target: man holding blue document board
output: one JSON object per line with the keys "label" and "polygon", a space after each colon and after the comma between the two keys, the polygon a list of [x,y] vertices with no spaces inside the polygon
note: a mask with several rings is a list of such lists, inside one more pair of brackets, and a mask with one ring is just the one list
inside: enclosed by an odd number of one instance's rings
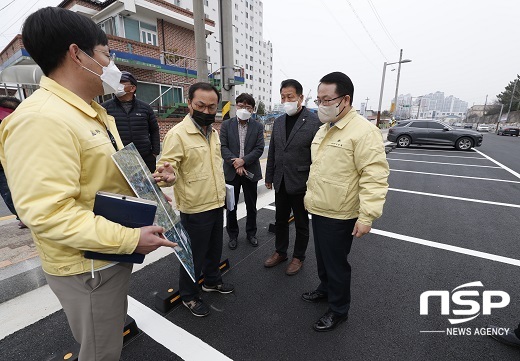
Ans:
{"label": "man holding blue document board", "polygon": [[111,158],[112,154],[123,147],[113,117],[108,116],[105,110],[93,100],[96,96],[117,92],[121,73],[114,64],[105,33],[91,19],[65,9],[49,7],[38,10],[28,17],[23,26],[22,37],[25,48],[44,73],[39,88],[0,124],[0,159],[8,179],[16,209],[21,219],[31,230],[48,283],[62,305],[74,337],[81,346],[78,360],[119,360],[123,343],[123,330],[127,308],[127,295],[132,264],[85,259],[84,250],[108,254],[148,253],[162,246],[177,246],[157,235],[163,232],[163,227],[149,226],[138,228],[129,228],[95,215],[93,210],[96,193],[100,191],[133,196],[132,190]]}

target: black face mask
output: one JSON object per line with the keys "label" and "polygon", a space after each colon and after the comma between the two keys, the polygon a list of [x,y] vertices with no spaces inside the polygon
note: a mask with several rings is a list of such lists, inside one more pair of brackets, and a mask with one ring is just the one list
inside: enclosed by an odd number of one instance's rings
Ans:
{"label": "black face mask", "polygon": [[208,126],[215,122],[215,120],[216,114],[209,114],[201,112],[197,110],[193,109],[193,112],[192,117],[197,124],[202,127],[203,126]]}

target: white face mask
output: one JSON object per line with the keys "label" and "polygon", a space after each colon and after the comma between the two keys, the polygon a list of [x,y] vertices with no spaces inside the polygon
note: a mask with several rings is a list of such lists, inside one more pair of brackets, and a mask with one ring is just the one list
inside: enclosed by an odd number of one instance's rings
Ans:
{"label": "white face mask", "polygon": [[100,66],[102,67],[102,74],[100,75],[93,71],[83,66],[82,67],[86,70],[100,77],[103,86],[104,94],[102,95],[107,95],[118,92],[120,88],[120,82],[122,73],[117,67],[113,61],[114,60],[110,60],[109,66],[103,66],[98,62],[83,51],[82,52],[89,57]]}
{"label": "white face mask", "polygon": [[237,117],[241,120],[246,120],[250,118],[252,114],[248,111],[245,109],[237,109],[236,113]]}
{"label": "white face mask", "polygon": [[294,101],[296,102],[287,102],[283,103],[283,106],[285,111],[287,115],[291,116],[297,113],[298,107],[298,101]]}
{"label": "white face mask", "polygon": [[124,84],[119,84],[117,91],[114,93],[116,96],[117,97],[121,97],[127,94],[127,93],[124,89]]}
{"label": "white face mask", "polygon": [[326,123],[333,122],[335,121],[340,112],[338,110],[340,104],[335,105],[337,104],[329,105],[330,106],[319,105],[318,110],[318,115],[319,119],[322,123]]}

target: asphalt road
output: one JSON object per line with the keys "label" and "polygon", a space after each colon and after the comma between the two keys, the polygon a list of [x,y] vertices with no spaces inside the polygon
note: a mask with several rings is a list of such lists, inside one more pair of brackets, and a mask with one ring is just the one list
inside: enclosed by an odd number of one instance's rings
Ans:
{"label": "asphalt road", "polygon": [[[389,191],[383,217],[374,223],[372,233],[354,242],[350,258],[353,270],[352,287],[352,306],[348,322],[332,332],[324,334],[315,333],[310,326],[326,309],[326,305],[307,304],[300,300],[301,293],[312,289],[318,285],[312,236],[304,267],[298,275],[289,277],[284,274],[285,265],[266,270],[261,264],[274,250],[274,237],[265,228],[274,218],[273,193],[268,194],[271,204],[258,210],[259,248],[252,248],[242,238],[236,251],[224,248],[223,258],[229,258],[232,267],[223,277],[236,285],[236,293],[229,295],[204,294],[203,298],[211,305],[212,313],[208,318],[194,318],[182,305],[165,314],[158,313],[153,306],[156,291],[176,286],[178,263],[171,254],[133,274],[130,289],[130,313],[144,332],[124,348],[122,359],[129,360],[325,360],[519,360],[519,350],[498,343],[488,336],[474,335],[490,324],[513,329],[520,321],[520,298],[518,233],[520,214],[520,139],[486,134],[483,143],[476,151],[458,152],[452,148],[419,146],[395,150],[387,155],[391,170]],[[25,327],[14,327],[14,333],[0,340],[0,360],[48,360],[52,355],[68,348],[72,341],[63,311],[49,311],[37,317],[42,319]],[[458,286],[480,281],[482,286],[466,286],[461,289],[474,291],[479,296],[465,296],[475,302],[472,307],[458,305],[447,298],[448,315],[442,315],[439,296],[429,298],[428,316],[419,314],[421,293],[432,290],[447,291],[450,297]],[[500,291],[509,294],[510,303],[503,307],[498,305],[502,297],[493,298],[497,306],[484,315],[483,291]],[[21,298],[12,300],[9,311],[27,308],[27,313],[35,312],[34,299],[40,300],[45,291],[43,287],[31,295],[32,303]],[[453,325],[447,320],[475,316],[472,320]],[[455,328],[473,333],[464,336],[450,335]],[[0,304],[0,316],[6,317],[5,304]],[[246,222],[243,218],[240,223],[242,230]],[[3,325],[13,324],[8,319]]]}

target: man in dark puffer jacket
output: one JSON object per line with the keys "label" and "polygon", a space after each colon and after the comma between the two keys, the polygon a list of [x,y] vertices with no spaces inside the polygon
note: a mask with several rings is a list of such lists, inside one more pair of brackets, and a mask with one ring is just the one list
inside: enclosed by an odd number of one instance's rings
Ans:
{"label": "man in dark puffer jacket", "polygon": [[136,98],[137,81],[131,73],[122,70],[121,83],[124,87],[120,92],[116,93],[114,98],[101,104],[107,111],[107,113],[115,118],[118,131],[124,145],[126,145],[133,142],[152,173],[156,170],[156,158],[160,151],[160,136],[158,123],[153,110],[150,105]]}

